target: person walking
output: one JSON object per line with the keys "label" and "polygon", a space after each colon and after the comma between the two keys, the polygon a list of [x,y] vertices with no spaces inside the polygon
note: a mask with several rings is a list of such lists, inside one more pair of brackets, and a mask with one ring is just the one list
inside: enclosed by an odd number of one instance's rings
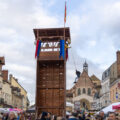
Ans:
{"label": "person walking", "polygon": [[17,120],[20,120],[20,113],[18,113]]}
{"label": "person walking", "polygon": [[2,120],[2,115],[0,113],[0,120]]}
{"label": "person walking", "polygon": [[116,114],[114,112],[110,112],[108,116],[108,120],[116,120]]}
{"label": "person walking", "polygon": [[77,119],[78,115],[77,117],[78,114],[76,113],[72,113],[72,117],[71,115],[68,120],[79,120]]}
{"label": "person walking", "polygon": [[106,117],[103,111],[100,111],[99,115],[101,116],[103,120],[106,120]]}
{"label": "person walking", "polygon": [[8,120],[17,120],[17,116],[15,112],[11,112],[10,111]]}
{"label": "person walking", "polygon": [[86,117],[84,112],[82,118],[84,119],[82,120],[86,120]]}
{"label": "person walking", "polygon": [[25,116],[24,113],[21,113],[20,118],[19,120],[25,120]]}
{"label": "person walking", "polygon": [[8,120],[8,113],[4,113],[2,119],[3,120]]}
{"label": "person walking", "polygon": [[47,112],[43,112],[40,120],[47,120]]}
{"label": "person walking", "polygon": [[51,113],[47,113],[47,120],[51,120]]}
{"label": "person walking", "polygon": [[82,115],[81,113],[79,114],[78,115],[79,120],[83,120]]}
{"label": "person walking", "polygon": [[99,115],[98,114],[95,118],[95,120],[103,120],[101,116]]}

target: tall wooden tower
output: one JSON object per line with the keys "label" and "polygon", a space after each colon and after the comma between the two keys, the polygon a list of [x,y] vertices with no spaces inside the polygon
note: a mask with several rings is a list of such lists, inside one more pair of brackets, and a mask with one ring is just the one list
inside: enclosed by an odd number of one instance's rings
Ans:
{"label": "tall wooden tower", "polygon": [[51,28],[47,29],[34,29],[34,32],[36,41],[39,40],[41,40],[41,50],[39,56],[37,60],[37,65],[36,90],[36,108],[37,116],[42,112],[49,112],[55,115],[63,116],[65,115],[66,101],[66,62],[66,58],[59,58],[60,48],[60,40],[65,38],[65,43],[69,40],[70,42],[70,32],[69,28]]}

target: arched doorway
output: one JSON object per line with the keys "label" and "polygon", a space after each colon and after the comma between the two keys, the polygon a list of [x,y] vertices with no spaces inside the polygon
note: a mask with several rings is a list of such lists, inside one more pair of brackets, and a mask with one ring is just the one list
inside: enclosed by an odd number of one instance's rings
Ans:
{"label": "arched doorway", "polygon": [[90,102],[89,101],[85,99],[81,99],[80,102],[80,108],[86,110],[90,110]]}

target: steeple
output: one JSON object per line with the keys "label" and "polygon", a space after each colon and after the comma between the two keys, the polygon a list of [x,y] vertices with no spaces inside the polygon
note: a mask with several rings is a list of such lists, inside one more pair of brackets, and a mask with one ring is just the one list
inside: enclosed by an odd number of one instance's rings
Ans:
{"label": "steeple", "polygon": [[88,65],[86,61],[85,62],[83,65],[83,71],[86,71],[88,74]]}

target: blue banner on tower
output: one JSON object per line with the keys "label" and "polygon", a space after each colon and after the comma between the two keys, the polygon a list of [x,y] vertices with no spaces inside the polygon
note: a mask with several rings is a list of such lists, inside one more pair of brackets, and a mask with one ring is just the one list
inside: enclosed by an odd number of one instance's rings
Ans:
{"label": "blue banner on tower", "polygon": [[65,41],[64,40],[60,40],[60,54],[59,58],[63,57],[64,60],[65,54]]}

